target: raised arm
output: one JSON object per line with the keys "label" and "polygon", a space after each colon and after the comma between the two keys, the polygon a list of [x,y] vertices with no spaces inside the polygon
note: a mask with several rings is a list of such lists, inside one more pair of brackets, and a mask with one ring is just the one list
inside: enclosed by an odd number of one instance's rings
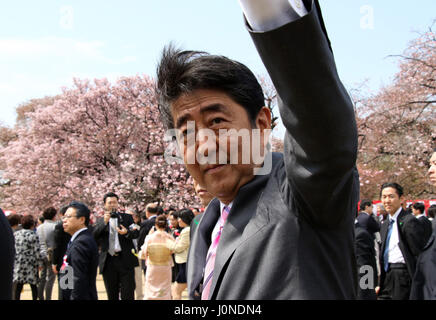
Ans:
{"label": "raised arm", "polygon": [[[248,21],[248,28],[261,58],[278,92],[280,114],[286,130],[284,142],[284,154],[287,183],[283,188],[287,203],[311,223],[331,227],[340,224],[346,214],[350,214],[358,197],[358,176],[355,164],[357,153],[357,132],[352,101],[339,79],[329,41],[322,19],[317,1],[304,1],[308,14],[284,25],[280,23],[278,28],[267,32],[253,30]],[[276,1],[258,0],[257,2],[272,3]]]}

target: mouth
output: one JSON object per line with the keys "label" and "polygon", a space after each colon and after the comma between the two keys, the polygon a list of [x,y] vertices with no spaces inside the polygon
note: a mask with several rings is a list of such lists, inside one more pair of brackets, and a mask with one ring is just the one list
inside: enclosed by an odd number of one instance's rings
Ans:
{"label": "mouth", "polygon": [[[204,174],[214,174],[222,170],[228,165],[208,165],[203,171]],[[198,192],[205,191],[206,193],[206,190],[201,190]]]}

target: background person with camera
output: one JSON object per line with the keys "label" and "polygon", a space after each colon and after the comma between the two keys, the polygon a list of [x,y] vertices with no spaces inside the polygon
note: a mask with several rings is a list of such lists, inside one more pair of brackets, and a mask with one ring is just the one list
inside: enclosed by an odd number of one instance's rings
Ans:
{"label": "background person with camera", "polygon": [[105,195],[103,199],[105,212],[103,217],[97,220],[94,231],[94,236],[99,246],[99,270],[102,275],[108,298],[108,300],[117,300],[121,297],[122,300],[134,300],[135,280],[134,269],[138,264],[138,259],[132,252],[134,250],[133,239],[138,238],[139,232],[134,226],[135,225],[131,215],[118,211],[118,196],[114,193],[110,192]]}

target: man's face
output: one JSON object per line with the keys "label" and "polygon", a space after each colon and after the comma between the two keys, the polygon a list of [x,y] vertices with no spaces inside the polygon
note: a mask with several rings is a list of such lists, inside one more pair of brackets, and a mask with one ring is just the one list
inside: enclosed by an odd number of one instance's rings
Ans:
{"label": "man's face", "polygon": [[371,206],[367,206],[365,209],[366,212],[370,214],[374,213],[373,212],[373,205],[369,205]]}
{"label": "man's face", "polygon": [[118,201],[116,197],[110,197],[106,198],[105,206],[105,210],[110,212],[118,209]]}
{"label": "man's face", "polygon": [[[210,193],[225,203],[230,203],[235,197],[240,187],[254,178],[253,170],[256,166],[250,154],[247,162],[247,144],[245,139],[233,134],[222,134],[232,129],[238,132],[248,132],[249,150],[251,150],[252,130],[252,124],[245,109],[234,101],[226,94],[215,90],[200,89],[178,98],[172,105],[172,114],[176,129],[182,133],[177,137],[179,146],[187,169],[194,179]],[[264,106],[259,113],[255,122],[256,128],[260,130],[260,150],[264,150],[264,143],[265,129],[270,129],[271,119],[269,109]],[[188,121],[195,124],[195,132],[188,132],[189,125]],[[233,153],[233,159],[237,158],[237,161],[230,161]],[[190,143],[194,140],[189,137],[195,137],[195,143]]]}
{"label": "man's face", "polygon": [[430,159],[430,167],[428,171],[429,177],[429,179],[432,185],[436,187],[436,153],[435,151]]}
{"label": "man's face", "polygon": [[72,235],[77,231],[85,227],[85,217],[83,217],[77,218],[76,213],[76,209],[74,208],[68,208],[62,220],[63,220],[63,228],[65,232],[70,234],[71,235]]}
{"label": "man's face", "polygon": [[416,216],[420,215],[421,213],[421,211],[412,207],[412,213]]}
{"label": "man's face", "polygon": [[399,196],[396,189],[391,187],[387,187],[382,190],[381,195],[381,200],[383,205],[385,209],[390,215],[394,215],[396,211],[400,208],[403,201],[403,196],[399,197]]}

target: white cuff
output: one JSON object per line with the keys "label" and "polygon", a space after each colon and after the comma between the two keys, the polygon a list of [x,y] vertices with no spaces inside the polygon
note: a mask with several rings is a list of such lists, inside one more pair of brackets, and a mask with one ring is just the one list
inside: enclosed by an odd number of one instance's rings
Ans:
{"label": "white cuff", "polygon": [[302,1],[303,0],[239,0],[241,6],[245,16],[253,31],[264,31],[264,32],[272,30],[282,26],[290,22],[294,21],[307,14],[307,11]]}

